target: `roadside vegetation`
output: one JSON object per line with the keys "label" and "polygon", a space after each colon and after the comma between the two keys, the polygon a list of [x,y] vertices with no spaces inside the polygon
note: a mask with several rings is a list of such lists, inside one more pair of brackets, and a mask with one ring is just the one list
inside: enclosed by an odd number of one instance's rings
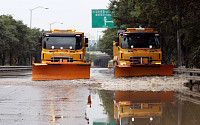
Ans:
{"label": "roadside vegetation", "polygon": [[[109,28],[104,31],[104,35],[101,39],[98,48],[103,52],[107,52],[112,58],[112,52],[113,42],[118,30],[123,29],[136,27],[136,28],[140,26],[144,28],[153,28],[161,33],[162,41],[163,63],[171,63],[174,59],[176,67],[178,64],[177,36],[177,31],[180,35],[181,46],[182,54],[182,65],[186,67],[191,67],[200,68],[200,14],[200,0],[110,0],[108,9],[115,12],[111,13],[114,23],[118,28]],[[36,63],[40,61],[41,46],[38,42],[38,36],[42,35],[42,30],[35,28],[31,29],[21,21],[13,19],[12,15],[0,15],[0,65],[30,65],[32,58],[35,58]]]}
{"label": "roadside vegetation", "polygon": [[181,46],[182,52],[182,65],[188,67],[193,67],[200,68],[200,25],[200,1],[194,0],[110,0],[110,3],[108,9],[115,12],[111,14],[115,26],[120,27],[113,29],[109,28],[104,31],[104,35],[100,42],[100,49],[105,52],[112,56],[112,44],[118,29],[135,28],[141,26],[144,28],[153,28],[161,33],[162,41],[163,63],[170,63],[174,60],[177,67],[178,63],[177,36],[177,31],[180,35]]}
{"label": "roadside vegetation", "polygon": [[41,45],[38,42],[38,37],[41,35],[42,31],[41,33],[40,29],[34,29],[36,28],[31,29],[21,21],[16,20],[10,15],[1,15],[0,18],[0,65],[30,65],[32,58],[36,58],[35,59],[38,63],[40,60]]}

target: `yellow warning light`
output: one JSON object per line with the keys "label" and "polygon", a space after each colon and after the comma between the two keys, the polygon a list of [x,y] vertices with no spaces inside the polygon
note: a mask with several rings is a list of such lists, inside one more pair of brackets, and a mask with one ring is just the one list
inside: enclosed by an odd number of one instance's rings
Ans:
{"label": "yellow warning light", "polygon": [[62,30],[56,29],[52,29],[49,31],[54,32],[63,32],[61,33],[70,32],[75,32],[77,30],[73,29]]}
{"label": "yellow warning light", "polygon": [[51,32],[58,31],[58,29],[50,29]]}
{"label": "yellow warning light", "polygon": [[75,32],[77,30],[73,29],[68,29],[67,31],[71,32]]}
{"label": "yellow warning light", "polygon": [[71,29],[67,29],[68,32],[69,30],[69,32],[73,30]]}

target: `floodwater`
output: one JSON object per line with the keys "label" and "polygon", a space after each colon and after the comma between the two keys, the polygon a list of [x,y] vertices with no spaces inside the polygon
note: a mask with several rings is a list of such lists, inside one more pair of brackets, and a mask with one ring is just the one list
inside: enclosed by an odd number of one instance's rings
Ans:
{"label": "floodwater", "polygon": [[105,68],[91,69],[91,79],[77,80],[38,81],[31,81],[31,72],[25,72],[15,76],[14,73],[9,73],[10,77],[3,74],[0,79],[0,124],[3,125],[67,125],[131,125],[137,124],[158,125],[199,125],[200,121],[200,99],[196,97],[185,95],[184,92],[189,90],[182,84],[187,81],[182,76],[160,77],[144,77],[122,78],[114,78],[113,71]]}

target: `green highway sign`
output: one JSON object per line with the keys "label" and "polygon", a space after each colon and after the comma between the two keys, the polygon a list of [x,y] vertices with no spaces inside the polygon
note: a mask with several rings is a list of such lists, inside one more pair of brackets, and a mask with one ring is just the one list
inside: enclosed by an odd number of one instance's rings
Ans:
{"label": "green highway sign", "polygon": [[113,21],[111,17],[110,10],[106,9],[92,9],[92,28],[116,28],[116,26],[114,26]]}

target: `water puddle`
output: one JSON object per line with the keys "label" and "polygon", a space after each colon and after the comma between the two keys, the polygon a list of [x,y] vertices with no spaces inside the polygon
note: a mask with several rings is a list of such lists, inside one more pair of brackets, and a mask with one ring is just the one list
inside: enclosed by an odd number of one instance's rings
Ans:
{"label": "water puddle", "polygon": [[[188,101],[183,98],[182,94],[176,92],[170,91],[160,91],[156,92],[148,91],[147,92],[141,91],[105,91],[91,90],[91,103],[92,103],[91,107],[87,111],[92,115],[88,115],[90,120],[91,124],[96,125],[107,125],[105,124],[114,125],[129,125],[136,124],[140,125],[151,124],[158,124],[162,125],[164,124],[169,125],[167,124],[174,125],[181,125],[196,124],[200,123],[199,116],[200,118],[200,103],[192,101],[192,102]],[[97,111],[100,110],[102,111]]]}
{"label": "water puddle", "polygon": [[183,93],[172,91],[126,91],[106,90],[90,89],[87,87],[48,87],[42,86],[38,87],[32,86],[0,86],[0,107],[1,111],[0,116],[0,124],[26,124],[33,125],[54,124],[52,125],[61,124],[73,124],[106,125],[112,125],[153,124],[157,124],[164,125],[162,124],[178,125],[176,124],[185,125],[192,124],[194,125],[200,123],[200,101],[197,99],[181,94]]}
{"label": "water puddle", "polygon": [[200,122],[200,94],[198,93],[190,92],[188,88],[184,86],[185,79],[181,76],[168,76],[158,77],[160,76],[144,77],[118,78],[114,78],[113,71],[105,68],[93,68],[91,71],[91,78],[89,79],[66,80],[44,81],[31,81],[30,71],[24,75],[19,74],[15,79],[8,74],[8,78],[0,78],[0,124],[17,124],[40,125],[48,124],[55,125],[65,124],[78,125],[131,125],[136,124],[141,125],[145,124],[170,125],[198,125]]}

